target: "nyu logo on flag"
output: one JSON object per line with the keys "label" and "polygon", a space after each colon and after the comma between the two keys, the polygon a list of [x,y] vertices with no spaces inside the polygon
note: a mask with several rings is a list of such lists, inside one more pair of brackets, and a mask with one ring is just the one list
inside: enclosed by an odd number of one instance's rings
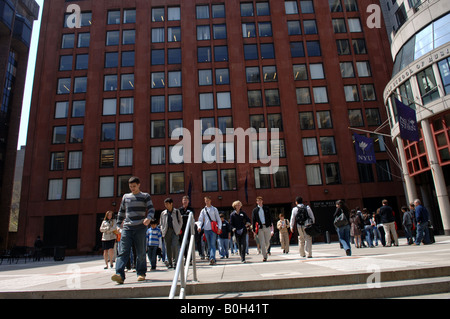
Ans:
{"label": "nyu logo on flag", "polygon": [[373,140],[364,136],[359,135],[355,133],[354,132],[355,147],[357,159],[357,162],[360,163],[365,164],[369,164],[376,163],[376,159],[375,155],[374,144]]}
{"label": "nyu logo on flag", "polygon": [[411,141],[419,141],[420,137],[417,122],[415,110],[414,110],[407,106],[397,99],[395,99],[397,110],[399,125],[401,138]]}

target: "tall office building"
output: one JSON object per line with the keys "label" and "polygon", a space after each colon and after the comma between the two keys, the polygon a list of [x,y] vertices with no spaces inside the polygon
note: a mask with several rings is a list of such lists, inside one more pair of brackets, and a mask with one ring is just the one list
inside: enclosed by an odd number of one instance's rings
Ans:
{"label": "tall office building", "polygon": [[[398,152],[405,178],[407,197],[410,202],[418,198],[432,211],[431,220],[434,227],[439,233],[443,230],[450,235],[450,204],[448,195],[450,190],[450,112],[449,108],[450,90],[450,2],[445,0],[427,1],[423,0],[383,1],[383,11],[388,29],[392,56],[395,61],[392,76],[384,91],[384,99],[391,123],[391,133]],[[419,141],[401,140],[395,98],[415,110],[420,133]]]}
{"label": "tall office building", "polygon": [[[381,206],[382,199],[387,198],[396,210],[405,202],[403,185],[391,142],[382,135],[373,134],[376,164],[357,164],[352,133],[368,136],[388,119],[381,96],[393,70],[388,38],[384,28],[369,28],[367,6],[379,2],[368,0],[327,0],[275,1],[229,0],[225,1],[185,0],[62,1],[46,0],[44,6],[25,162],[18,240],[28,246],[39,234],[47,245],[65,245],[73,252],[87,252],[100,246],[99,224],[107,210],[117,211],[123,193],[128,192],[127,178],[135,174],[142,179],[141,189],[151,194],[158,213],[164,209],[163,200],[170,195],[180,207],[182,195],[189,194],[197,216],[204,203],[203,196],[211,195],[213,205],[228,214],[233,200],[242,200],[246,213],[250,215],[257,196],[261,194],[276,220],[281,211],[289,218],[294,199],[299,195],[312,207],[320,224],[333,233],[332,219],[336,200],[345,199],[350,207],[366,207],[372,212]],[[69,5],[79,5],[80,17],[66,10]],[[184,128],[181,138],[175,128]]]}
{"label": "tall office building", "polygon": [[39,6],[35,1],[19,0],[0,0],[0,192],[1,196],[0,203],[0,249],[5,249],[8,245],[9,226],[12,192],[13,194],[14,170],[16,163],[16,155],[23,96],[33,21],[38,18]]}

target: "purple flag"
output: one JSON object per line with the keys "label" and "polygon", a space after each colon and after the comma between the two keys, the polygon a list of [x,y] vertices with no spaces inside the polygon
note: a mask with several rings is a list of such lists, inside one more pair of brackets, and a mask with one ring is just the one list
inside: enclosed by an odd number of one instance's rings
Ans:
{"label": "purple flag", "polygon": [[397,110],[398,118],[400,133],[401,138],[411,141],[419,141],[420,137],[419,131],[417,123],[416,115],[416,111],[407,106],[397,99],[395,99]]}
{"label": "purple flag", "polygon": [[374,144],[373,140],[364,136],[354,133],[355,147],[357,159],[357,162],[360,163],[365,164],[369,164],[376,163],[376,159],[375,155]]}

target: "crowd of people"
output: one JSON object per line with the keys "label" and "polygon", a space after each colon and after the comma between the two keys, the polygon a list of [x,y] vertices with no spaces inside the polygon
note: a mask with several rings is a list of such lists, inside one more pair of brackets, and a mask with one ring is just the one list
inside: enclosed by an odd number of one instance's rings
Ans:
{"label": "crowd of people", "polygon": [[[123,196],[116,221],[111,210],[107,212],[100,228],[106,269],[112,266],[116,254],[115,274],[110,278],[121,285],[125,279],[125,269],[135,268],[139,282],[145,280],[148,258],[152,270],[156,269],[158,259],[163,262],[168,269],[175,268],[183,235],[185,231],[190,213],[194,213],[188,196],[182,197],[182,206],[176,209],[172,198],[167,198],[164,202],[165,209],[161,214],[158,222],[155,218],[155,210],[150,195],[141,191],[139,178],[133,177],[128,181],[131,192]],[[238,200],[232,203],[233,211],[228,220],[213,206],[210,196],[204,196],[205,205],[200,212],[194,228],[195,234],[195,246],[201,259],[208,258],[210,266],[216,264],[216,253],[218,249],[220,258],[229,258],[229,252],[239,254],[242,263],[246,263],[249,235],[254,236],[258,251],[262,256],[262,261],[266,262],[270,253],[270,242],[276,226],[280,237],[281,248],[284,254],[289,254],[289,243],[292,235],[297,229],[300,257],[312,258],[312,247],[314,234],[315,216],[310,206],[304,204],[301,196],[295,197],[295,206],[292,210],[290,222],[283,214],[279,214],[278,220],[274,222],[268,207],[261,196],[256,197],[256,205],[249,216],[242,209],[242,203]],[[393,209],[389,206],[387,200],[383,200],[382,205],[374,214],[365,209],[349,209],[343,200],[338,200],[336,204],[336,210],[333,217],[341,248],[350,256],[352,243],[357,248],[378,246],[379,242],[384,246],[398,246],[398,237]],[[420,245],[422,241],[426,244],[431,243],[428,231],[429,213],[417,198],[409,208],[402,206],[403,218],[403,225],[408,244]],[[414,240],[414,230],[417,234]]]}

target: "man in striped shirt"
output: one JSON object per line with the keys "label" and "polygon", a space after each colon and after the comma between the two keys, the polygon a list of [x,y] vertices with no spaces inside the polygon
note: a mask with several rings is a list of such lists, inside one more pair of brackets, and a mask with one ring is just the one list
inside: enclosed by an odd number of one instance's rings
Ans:
{"label": "man in striped shirt", "polygon": [[146,256],[146,235],[147,227],[155,214],[155,210],[151,198],[149,194],[140,191],[140,181],[138,177],[131,177],[129,180],[129,187],[132,193],[124,194],[122,200],[118,214],[117,223],[122,230],[119,250],[116,263],[116,274],[111,277],[112,280],[122,285],[125,279],[125,267],[130,257],[130,252],[133,245],[135,246],[136,254],[136,270],[139,282],[145,280],[147,267]]}

